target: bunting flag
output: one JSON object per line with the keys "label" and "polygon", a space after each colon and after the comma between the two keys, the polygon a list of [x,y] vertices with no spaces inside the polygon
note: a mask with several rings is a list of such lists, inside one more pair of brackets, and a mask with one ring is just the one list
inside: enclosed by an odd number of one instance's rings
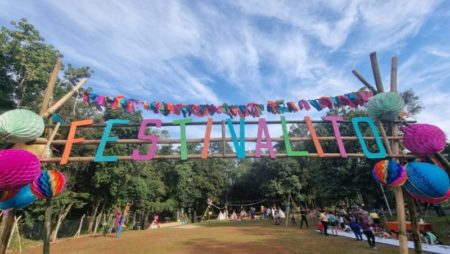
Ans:
{"label": "bunting flag", "polygon": [[[179,115],[181,114],[185,117],[196,116],[200,117],[209,116],[216,114],[225,114],[232,118],[237,117],[243,118],[249,116],[257,118],[261,116],[265,110],[264,104],[250,103],[239,105],[230,105],[224,102],[222,105],[204,104],[186,104],[182,103],[174,104],[169,102],[157,101],[152,102],[143,100],[130,99],[123,96],[103,96],[93,93],[85,92],[83,95],[83,101],[99,108],[110,108],[114,110],[121,108],[127,112],[133,112],[139,107],[149,111],[153,111],[156,114],[171,115]],[[273,101],[269,100],[266,107],[266,112],[274,114],[294,113],[300,110],[309,110],[313,108],[319,111],[326,109],[338,108],[347,106],[353,108],[364,105],[373,95],[371,91],[367,90],[360,90],[358,91],[332,97],[321,97],[317,99],[302,99],[297,102],[280,100]]]}

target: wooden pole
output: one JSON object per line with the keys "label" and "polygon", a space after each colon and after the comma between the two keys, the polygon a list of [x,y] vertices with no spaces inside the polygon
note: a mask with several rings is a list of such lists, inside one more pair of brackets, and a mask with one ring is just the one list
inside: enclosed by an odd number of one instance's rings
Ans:
{"label": "wooden pole", "polygon": [[1,254],[5,254],[10,236],[12,233],[12,229],[14,225],[15,219],[16,210],[14,209],[10,209],[9,212],[8,216],[6,217],[5,226],[2,233],[0,245],[0,252]]}
{"label": "wooden pole", "polygon": [[19,227],[18,223],[21,217],[20,215],[19,218],[15,221],[16,225],[17,234],[19,243],[19,253],[22,254],[21,238],[20,233]]}
{"label": "wooden pole", "polygon": [[378,93],[380,93],[384,92],[384,89],[382,83],[381,76],[379,68],[377,59],[376,52],[372,52],[370,55],[371,64],[374,77]]}
{"label": "wooden pole", "polygon": [[[398,249],[401,254],[408,254],[408,242],[406,232],[406,221],[404,200],[402,188],[400,187],[395,187],[394,190],[396,198],[397,215],[399,227],[399,236],[398,234],[400,248]],[[391,71],[391,75],[396,75],[393,77],[391,77],[391,85],[390,83],[391,92],[397,93],[397,85],[396,68],[397,62],[396,58],[393,58],[392,63]],[[378,64],[376,62],[376,61],[376,54],[372,53],[371,56],[371,62],[375,62],[372,66],[373,66],[374,75],[375,77],[377,72],[379,76]],[[392,151],[395,155],[399,153],[399,141],[392,141]],[[398,126],[394,123],[391,129],[391,135],[398,135]],[[378,77],[380,85],[382,89],[381,78]]]}
{"label": "wooden pole", "polygon": [[226,153],[226,134],[225,121],[222,121],[222,125],[221,123],[222,129],[222,150],[223,148],[222,154],[225,155]]}
{"label": "wooden pole", "polygon": [[398,60],[397,56],[393,56],[391,60],[391,71],[390,88],[391,92],[393,91],[397,91],[397,72]]}
{"label": "wooden pole", "polygon": [[374,93],[372,94],[376,94],[378,93],[376,89],[361,75],[359,73],[357,70],[352,70],[352,72],[356,77],[357,78],[369,89]]}
{"label": "wooden pole", "polygon": [[417,215],[416,206],[413,199],[407,195],[407,201],[408,209],[410,213],[410,217],[412,232],[412,236],[414,244],[414,248],[415,254],[421,254],[423,253],[421,240],[420,239],[420,234],[419,225],[417,219],[418,219]]}
{"label": "wooden pole", "polygon": [[66,94],[53,105],[44,112],[39,115],[44,118],[46,118],[47,117],[61,107],[70,97],[86,83],[87,79],[85,78],[84,78],[80,80],[76,86],[75,86]]}
{"label": "wooden pole", "polygon": [[44,235],[43,254],[49,254],[50,252],[50,246],[51,226],[52,206],[52,204],[51,199],[47,199],[46,202],[45,216],[44,227]]}
{"label": "wooden pole", "polygon": [[43,98],[43,102],[42,102],[40,114],[43,114],[48,108],[49,103],[52,97],[58,74],[61,69],[61,64],[62,66],[61,60],[58,58],[56,61],[54,68],[50,76],[45,93]]}
{"label": "wooden pole", "polygon": [[[412,233],[413,237],[415,253],[417,254],[421,254],[422,252],[422,247],[420,239],[420,234],[418,225],[417,220],[417,214],[416,207],[413,201],[410,197],[407,198],[408,206],[408,210],[409,210],[412,229]],[[391,59],[391,73],[390,88],[391,92],[397,92],[397,73],[398,59],[395,55]],[[392,133],[397,133],[398,135],[398,129],[396,125],[392,126],[394,128]],[[397,148],[398,150],[398,141],[394,143],[396,143]]]}

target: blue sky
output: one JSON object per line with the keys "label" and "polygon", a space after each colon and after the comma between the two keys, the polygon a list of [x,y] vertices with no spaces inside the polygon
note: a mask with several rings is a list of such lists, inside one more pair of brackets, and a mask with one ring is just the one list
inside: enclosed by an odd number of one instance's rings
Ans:
{"label": "blue sky", "polygon": [[[24,17],[34,24],[44,38],[64,54],[64,62],[80,66],[89,66],[96,72],[85,86],[94,88],[96,93],[104,95],[124,95],[131,98],[191,103],[226,103],[237,104],[252,102],[265,103],[269,100],[283,99],[295,101],[323,96],[339,95],[359,89],[362,85],[350,72],[355,68],[374,84],[370,68],[369,53],[376,50],[386,89],[389,83],[390,57],[396,54],[399,58],[399,91],[414,88],[425,108],[417,118],[420,122],[436,124],[450,135],[450,108],[447,101],[450,97],[450,14],[450,3],[442,1],[260,1],[112,1],[90,0],[64,1],[0,0],[0,26],[9,26],[9,22]],[[324,113],[310,112],[301,112],[288,115],[289,119],[302,119],[306,114],[318,119]],[[203,127],[193,132],[203,133]],[[275,118],[266,114],[267,119]],[[219,134],[219,129],[212,132]]]}

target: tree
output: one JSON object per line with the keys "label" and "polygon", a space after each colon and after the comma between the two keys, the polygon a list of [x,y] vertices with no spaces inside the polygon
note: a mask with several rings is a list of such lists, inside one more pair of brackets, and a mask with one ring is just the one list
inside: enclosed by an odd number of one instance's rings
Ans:
{"label": "tree", "polygon": [[41,100],[39,99],[42,95],[48,80],[49,74],[53,68],[56,59],[62,57],[61,53],[51,45],[45,44],[43,39],[33,25],[29,24],[26,19],[22,19],[18,22],[11,22],[14,29],[1,28],[0,35],[0,111],[11,109],[18,107],[25,107],[37,111]]}

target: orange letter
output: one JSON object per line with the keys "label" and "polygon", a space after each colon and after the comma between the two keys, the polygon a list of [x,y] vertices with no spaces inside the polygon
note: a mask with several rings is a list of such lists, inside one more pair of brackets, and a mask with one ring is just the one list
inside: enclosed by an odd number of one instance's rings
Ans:
{"label": "orange letter", "polygon": [[63,154],[59,165],[63,165],[67,164],[73,144],[75,143],[79,143],[85,140],[83,139],[85,138],[79,138],[75,139],[76,130],[78,126],[81,126],[90,125],[93,123],[93,119],[87,119],[89,120],[85,120],[75,121],[71,122],[70,130],[68,136]]}
{"label": "orange letter", "polygon": [[202,151],[201,157],[202,159],[206,159],[208,155],[208,151],[210,140],[212,124],[212,118],[208,118],[207,126],[205,134],[203,150]]}
{"label": "orange letter", "polygon": [[321,145],[318,138],[314,127],[309,116],[305,116],[304,119],[306,123],[308,129],[310,133],[310,135],[312,139],[319,157],[324,157],[324,153]]}

